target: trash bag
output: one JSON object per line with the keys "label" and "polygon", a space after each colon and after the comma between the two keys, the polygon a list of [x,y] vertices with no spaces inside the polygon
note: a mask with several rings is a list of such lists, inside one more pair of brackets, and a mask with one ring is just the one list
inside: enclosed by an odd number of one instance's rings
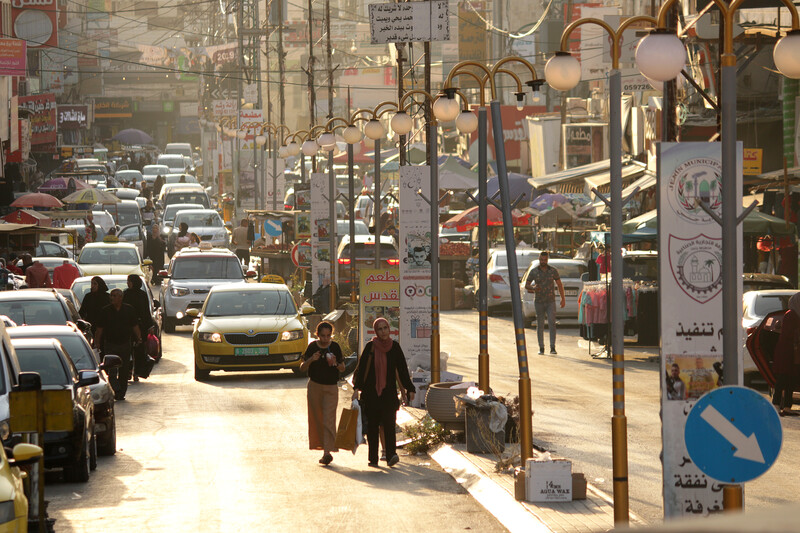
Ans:
{"label": "trash bag", "polygon": [[327,314],[331,311],[330,306],[330,285],[326,285],[319,288],[312,296],[312,304],[317,313]]}

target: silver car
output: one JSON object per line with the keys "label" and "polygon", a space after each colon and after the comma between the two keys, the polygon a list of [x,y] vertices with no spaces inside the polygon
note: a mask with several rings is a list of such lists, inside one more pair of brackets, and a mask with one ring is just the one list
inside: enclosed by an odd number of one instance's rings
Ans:
{"label": "silver car", "polygon": [[[556,317],[577,317],[579,309],[578,297],[583,287],[581,276],[588,271],[587,262],[578,260],[550,258],[548,264],[557,270],[564,287],[566,303],[564,308],[561,308],[557,288],[556,292]],[[534,303],[534,293],[528,292],[525,287],[527,282],[530,278],[534,269],[539,267],[538,259],[533,261],[521,279],[521,286],[523,310],[526,321],[533,323],[536,319],[536,313]]]}
{"label": "silver car", "polygon": [[221,217],[217,211],[210,209],[191,209],[189,210],[182,210],[177,212],[174,219],[172,229],[168,238],[168,250],[174,251],[177,237],[182,223],[188,224],[188,233],[195,233],[203,243],[210,243],[212,247],[219,248],[227,248],[229,241],[228,232]]}
{"label": "silver car", "polygon": [[[510,288],[508,274],[508,263],[505,249],[491,249],[489,253],[489,260],[487,265],[488,283],[487,287],[488,309],[489,314],[499,310],[509,310],[511,305]],[[518,272],[525,272],[533,261],[539,258],[540,250],[532,249],[516,249]],[[479,277],[476,273],[473,279],[476,295],[478,294],[479,282]]]}

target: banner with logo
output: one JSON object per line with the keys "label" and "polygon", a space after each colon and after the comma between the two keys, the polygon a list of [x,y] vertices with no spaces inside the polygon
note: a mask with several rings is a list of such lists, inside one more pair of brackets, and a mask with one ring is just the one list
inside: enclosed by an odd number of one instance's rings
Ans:
{"label": "banner with logo", "polygon": [[55,143],[57,139],[56,124],[56,104],[55,95],[50,93],[30,96],[19,97],[19,106],[31,112],[30,121],[30,141],[31,145],[37,145]]}
{"label": "banner with logo", "polygon": [[328,175],[324,173],[312,173],[310,181],[311,191],[311,234],[312,256],[312,287],[314,294],[320,288],[328,285],[331,281],[331,261],[335,261],[336,257],[331,257],[330,250],[330,240],[336,241],[336,222],[329,219],[329,198]]}
{"label": "banner with logo", "polygon": [[87,117],[88,115],[88,106],[84,105],[57,105],[57,125],[59,130],[76,129],[84,128],[88,127]]}
{"label": "banner with logo", "polygon": [[285,161],[281,158],[265,158],[266,171],[265,184],[265,189],[266,209],[273,209],[273,198],[275,202],[276,209],[283,209],[285,193],[285,185],[286,181],[284,172],[285,170]]}
{"label": "banner with logo", "polygon": [[430,356],[431,320],[431,223],[430,219],[431,207],[417,192],[421,190],[425,198],[431,199],[430,186],[431,166],[400,166],[399,175],[399,236],[398,243],[400,262],[400,306],[402,310],[400,321],[400,342],[407,360],[424,360]]}
{"label": "banner with logo", "polygon": [[56,0],[13,0],[11,4],[12,28],[15,37],[26,41],[28,49],[42,46],[51,47],[58,47],[58,12]]}
{"label": "banner with logo", "polygon": [[400,307],[399,288],[400,276],[398,268],[385,268],[381,269],[359,269],[359,321],[359,354],[363,352],[365,344],[375,336],[373,324],[376,319],[381,317],[386,319],[390,325],[390,334],[393,339],[400,341]]}
{"label": "banner with logo", "polygon": [[132,102],[130,98],[122,97],[96,97],[94,104],[94,119],[132,118]]}
{"label": "banner with logo", "polygon": [[[690,460],[684,440],[684,428],[689,410],[703,394],[722,385],[722,229],[697,203],[697,199],[705,202],[720,216],[722,207],[721,143],[659,143],[659,279],[661,346],[661,405],[663,456],[664,509],[666,518],[712,513],[722,508],[721,485],[705,476]],[[742,145],[738,142],[738,167],[730,185],[737,189],[736,205],[741,212],[742,164]],[[741,301],[741,260],[737,277],[737,301]],[[737,235],[737,250],[742,248],[741,225]]]}
{"label": "banner with logo", "polygon": [[0,76],[26,76],[26,41],[19,39],[4,38],[0,40]]}

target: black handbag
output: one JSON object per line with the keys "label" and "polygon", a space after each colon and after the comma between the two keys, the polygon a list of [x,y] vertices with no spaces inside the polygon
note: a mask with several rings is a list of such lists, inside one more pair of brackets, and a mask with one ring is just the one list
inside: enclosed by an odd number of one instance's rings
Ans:
{"label": "black handbag", "polygon": [[143,379],[147,379],[151,373],[155,363],[155,360],[151,356],[147,354],[145,343],[139,343],[134,348],[134,371],[136,376]]}

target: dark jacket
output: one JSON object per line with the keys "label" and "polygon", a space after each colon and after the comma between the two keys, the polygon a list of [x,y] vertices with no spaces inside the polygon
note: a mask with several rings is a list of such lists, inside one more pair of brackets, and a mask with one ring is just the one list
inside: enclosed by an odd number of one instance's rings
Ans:
{"label": "dark jacket", "polygon": [[387,353],[387,372],[386,385],[380,397],[377,396],[374,359],[372,341],[368,341],[359,359],[358,365],[355,371],[353,384],[355,389],[361,390],[361,401],[367,403],[374,403],[379,402],[399,408],[399,403],[397,392],[397,377],[407,392],[415,392],[415,387],[411,381],[406,360],[399,343],[393,341],[392,347]]}
{"label": "dark jacket", "polygon": [[155,237],[151,234],[147,240],[147,257],[151,259],[156,268],[156,271],[161,270],[164,264],[164,258],[167,246],[167,244],[162,236]]}
{"label": "dark jacket", "polygon": [[102,318],[102,309],[106,306],[110,304],[110,297],[108,292],[102,291],[90,292],[85,295],[79,311],[81,317],[91,323],[94,331]]}
{"label": "dark jacket", "polygon": [[149,307],[148,295],[140,288],[127,288],[123,294],[123,302],[133,307],[136,312],[138,320],[138,324],[143,335],[146,335],[148,330],[153,326],[153,322]]}

